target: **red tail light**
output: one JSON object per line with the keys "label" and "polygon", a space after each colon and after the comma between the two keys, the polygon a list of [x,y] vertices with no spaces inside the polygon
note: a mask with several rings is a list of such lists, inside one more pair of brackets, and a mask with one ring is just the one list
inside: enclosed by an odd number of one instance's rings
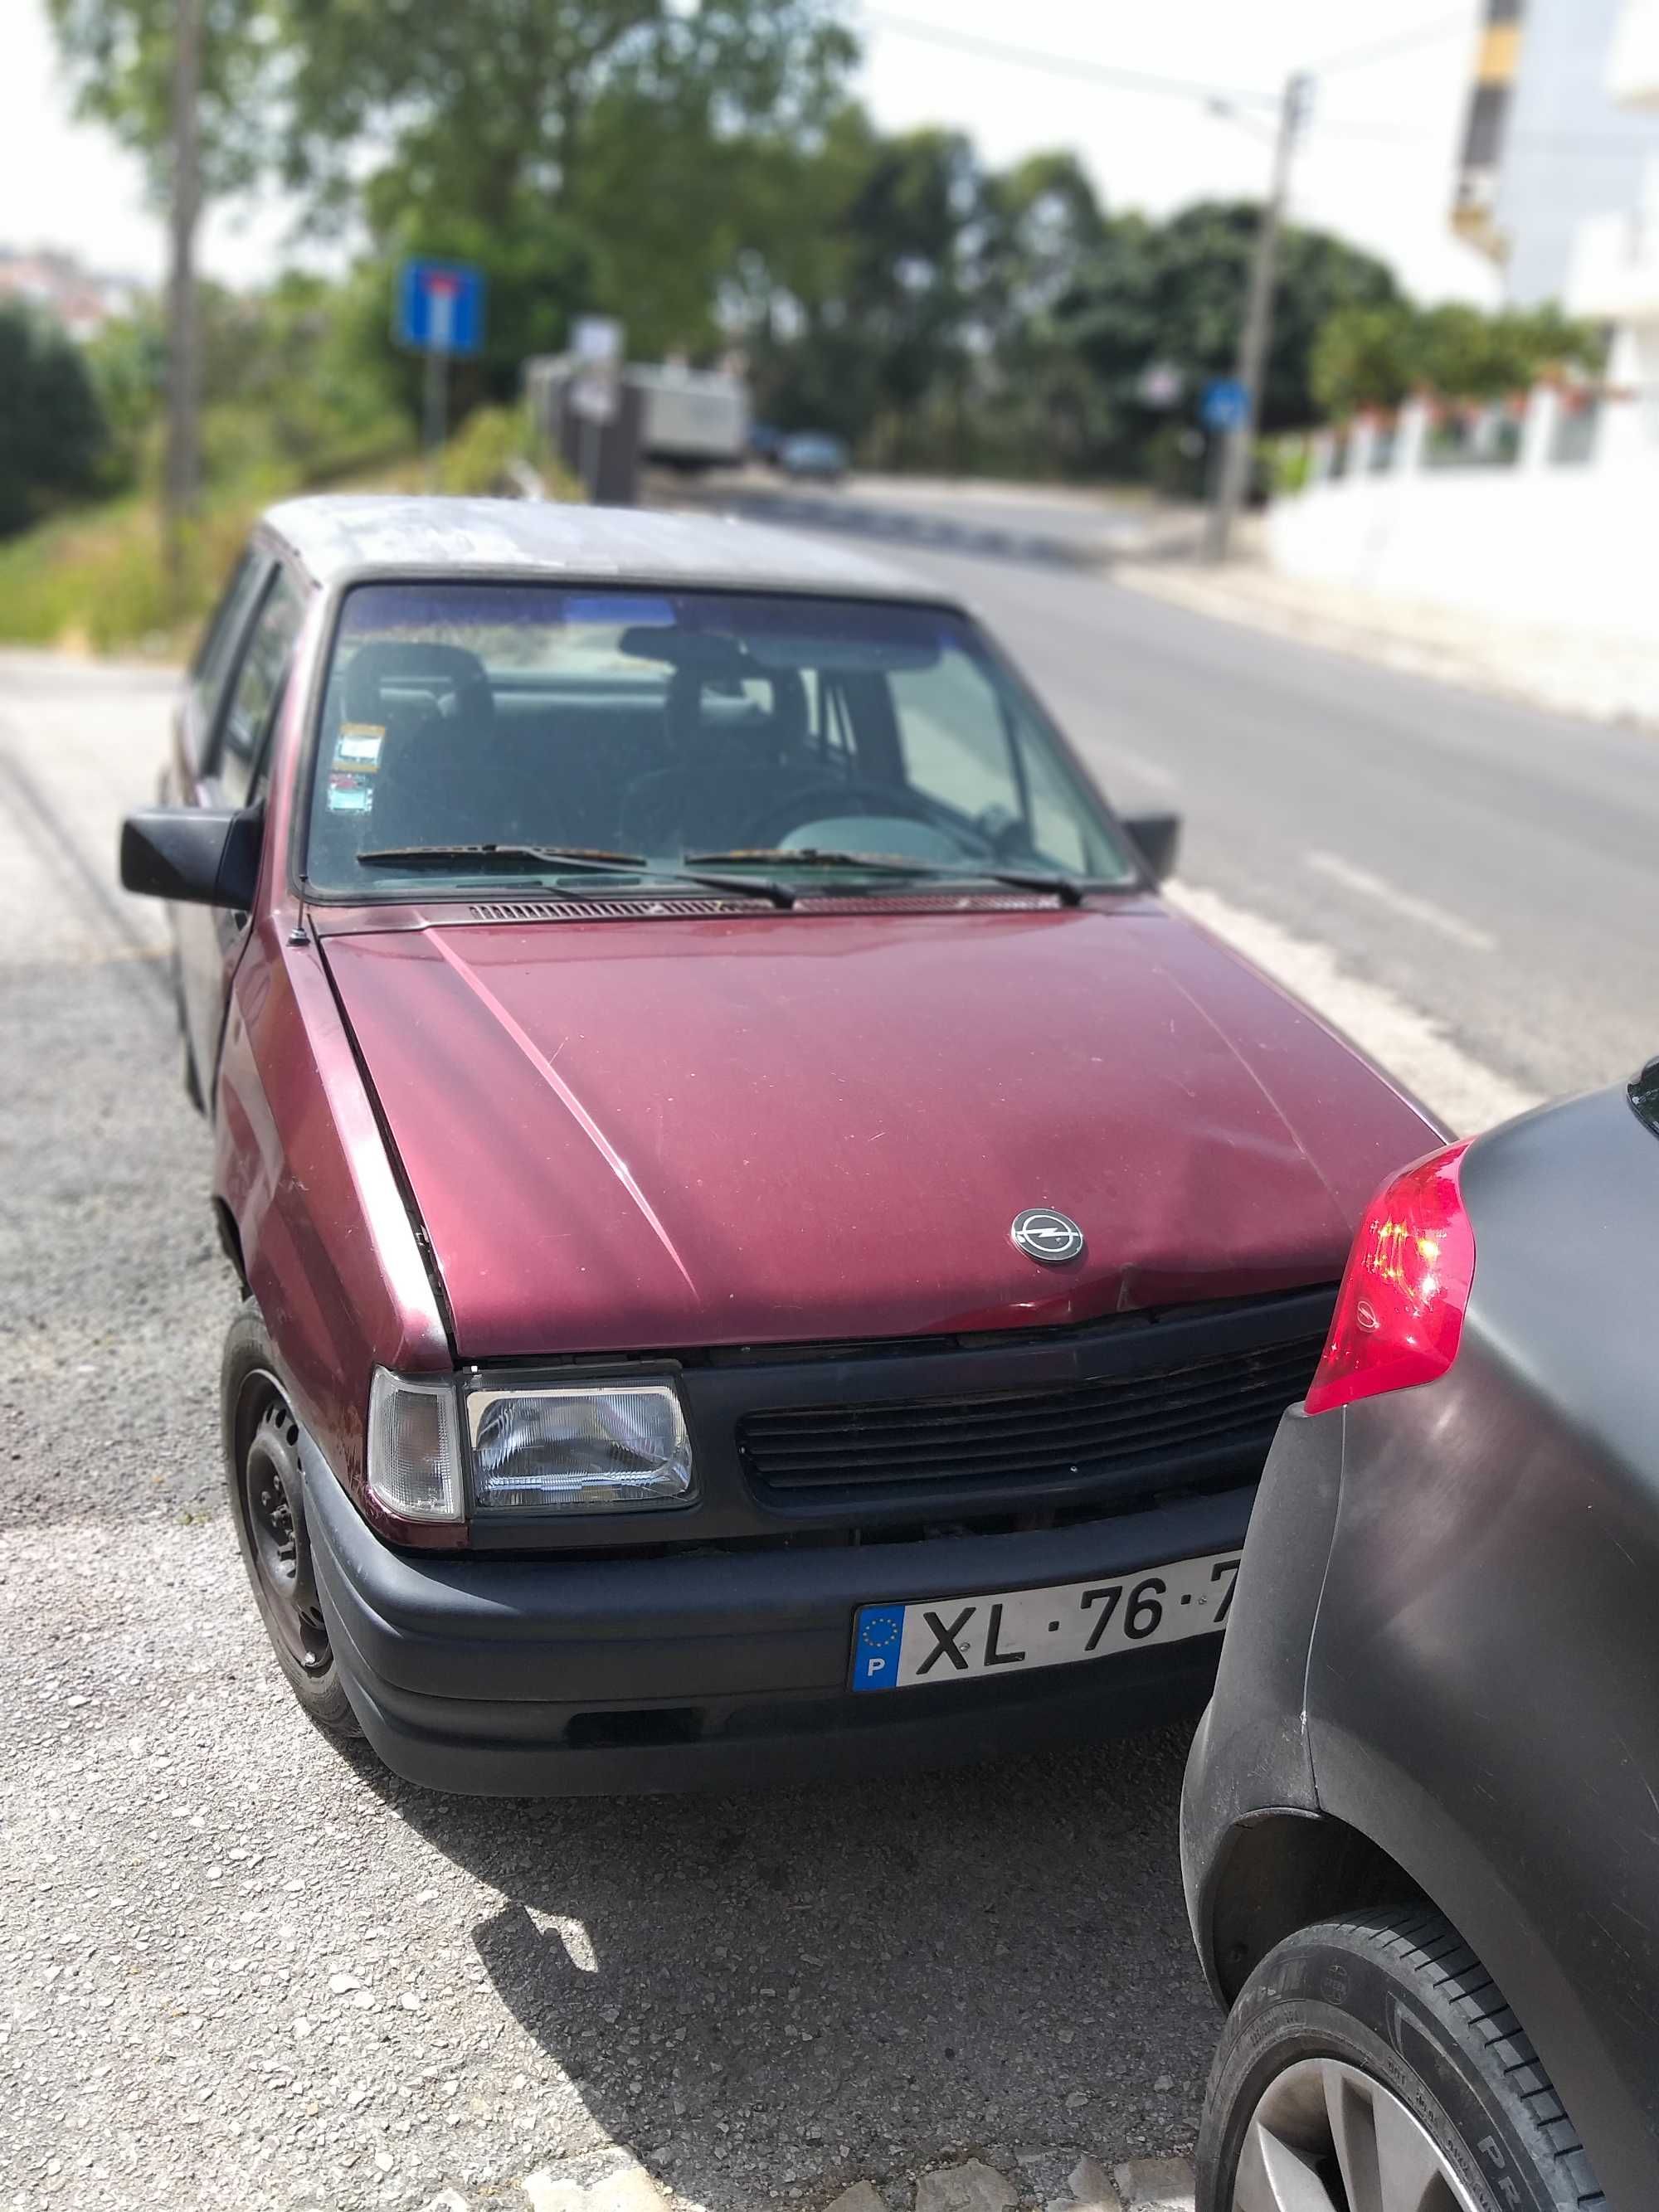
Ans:
{"label": "red tail light", "polygon": [[1473,1231],[1461,1198],[1459,1177],[1466,1142],[1431,1155],[1409,1168],[1384,1187],[1367,1209],[1349,1255],[1322,1361],[1304,1401],[1307,1412],[1315,1415],[1358,1400],[1431,1381],[1449,1369],[1456,1355],[1476,1259]]}

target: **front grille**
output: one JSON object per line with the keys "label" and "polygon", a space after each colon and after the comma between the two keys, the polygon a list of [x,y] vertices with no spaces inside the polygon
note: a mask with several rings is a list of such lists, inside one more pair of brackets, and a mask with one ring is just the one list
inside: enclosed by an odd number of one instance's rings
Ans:
{"label": "front grille", "polygon": [[1127,1468],[1149,1460],[1172,1463],[1236,1445],[1241,1452],[1262,1447],[1285,1407],[1304,1395],[1319,1358],[1323,1335],[1306,1335],[1271,1346],[1206,1358],[1148,1375],[1099,1380],[1046,1389],[872,1403],[778,1408],[744,1414],[738,1425],[739,1450],[746,1474],[763,1493],[854,1500],[901,1486],[1043,1487]]}

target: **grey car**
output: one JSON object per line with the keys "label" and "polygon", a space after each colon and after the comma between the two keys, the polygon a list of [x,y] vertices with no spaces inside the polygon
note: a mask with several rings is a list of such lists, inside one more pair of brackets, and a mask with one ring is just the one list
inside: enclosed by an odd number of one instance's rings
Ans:
{"label": "grey car", "polygon": [[1659,2200],[1659,1060],[1632,1085],[1545,1109],[1411,1167],[1381,1193],[1359,1229],[1316,1382],[1282,1422],[1253,1517],[1212,1703],[1194,1745],[1183,1800],[1181,1844],[1188,1907],[1203,1966],[1228,2012],[1199,2143],[1198,2212],[1644,2212]]}

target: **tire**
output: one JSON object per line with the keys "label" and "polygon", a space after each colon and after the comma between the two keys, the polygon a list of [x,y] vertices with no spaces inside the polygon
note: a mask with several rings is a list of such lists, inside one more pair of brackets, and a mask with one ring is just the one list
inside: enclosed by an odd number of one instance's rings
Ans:
{"label": "tire", "polygon": [[[1378,2204],[1382,2212],[1407,2212],[1423,2198],[1422,2173],[1441,2170],[1431,2202],[1455,2212],[1604,2212],[1605,2202],[1576,2133],[1532,2046],[1489,1976],[1449,1924],[1431,1908],[1404,1907],[1310,1926],[1278,1944],[1249,1977],[1226,2023],[1208,2086],[1197,2154],[1196,2212],[1231,2212],[1285,2202],[1344,2212]],[[1358,2183],[1350,2198],[1335,2142],[1340,2132]]]}
{"label": "tire", "polygon": [[246,1302],[228,1330],[222,1366],[222,1429],[227,1487],[239,1547],[269,1640],[295,1696],[310,1720],[337,1739],[359,1739],[362,1735],[336,1665],[311,1571],[297,1452],[299,1431],[264,1325],[252,1301]]}

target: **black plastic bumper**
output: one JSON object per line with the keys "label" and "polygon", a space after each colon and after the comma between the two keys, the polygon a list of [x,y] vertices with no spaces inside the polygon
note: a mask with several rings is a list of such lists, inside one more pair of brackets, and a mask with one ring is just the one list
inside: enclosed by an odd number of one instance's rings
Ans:
{"label": "black plastic bumper", "polygon": [[432,1789],[482,1795],[558,1795],[734,1787],[944,1764],[1111,1734],[1200,1710],[1213,1679],[1218,1646],[1213,1637],[1000,1680],[855,1695],[848,1688],[853,1613],[856,1606],[1107,1577],[1243,1544],[1255,1485],[1056,1530],[904,1543],[572,1561],[421,1556],[392,1550],[366,1526],[331,1474],[313,1462],[307,1468],[307,1524],[337,1663],[369,1741],[394,1772]]}

